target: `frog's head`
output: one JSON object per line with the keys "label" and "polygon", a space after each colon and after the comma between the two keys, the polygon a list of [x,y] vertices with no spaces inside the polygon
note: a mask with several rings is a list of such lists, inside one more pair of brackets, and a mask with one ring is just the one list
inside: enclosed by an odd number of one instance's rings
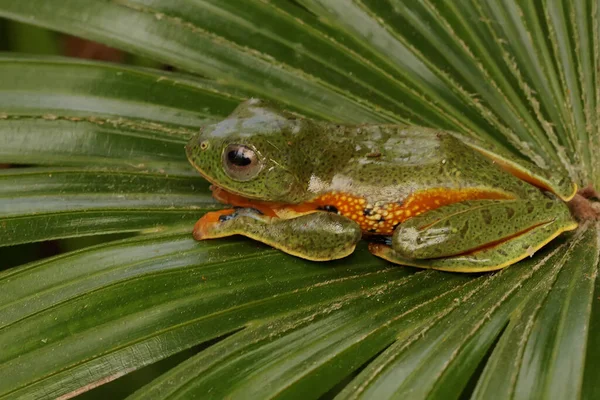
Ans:
{"label": "frog's head", "polygon": [[218,123],[203,127],[198,135],[194,136],[186,146],[187,157],[194,167],[211,183],[228,191],[248,198],[284,202],[296,202],[302,190],[297,174],[298,162],[289,145],[289,138],[297,130],[298,122],[287,113],[256,99],[250,99],[237,107],[229,117]]}

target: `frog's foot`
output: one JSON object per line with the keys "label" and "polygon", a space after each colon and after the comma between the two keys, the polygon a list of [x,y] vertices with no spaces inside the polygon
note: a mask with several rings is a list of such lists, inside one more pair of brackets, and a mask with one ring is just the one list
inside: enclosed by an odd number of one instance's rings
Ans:
{"label": "frog's foot", "polygon": [[539,200],[478,200],[452,204],[429,211],[406,221],[397,228],[392,239],[392,248],[404,257],[418,259],[447,257],[471,252],[519,237],[536,227],[559,221],[559,231],[574,229],[578,226],[571,216],[568,207],[562,202],[549,199]]}
{"label": "frog's foot", "polygon": [[[232,209],[226,209],[207,213],[201,218],[196,223],[193,230],[193,235],[194,239],[199,240],[219,238],[234,235],[229,233],[224,229],[223,222],[242,216],[253,217],[259,217],[263,215],[261,211],[253,208],[247,208],[235,207]],[[264,217],[261,219],[269,220],[269,217]]]}
{"label": "frog's foot", "polygon": [[221,222],[233,217],[237,211],[234,209],[225,209],[220,211],[210,212],[206,213],[204,216],[197,221],[193,229],[193,237],[197,240],[201,240],[215,238],[216,229]]}
{"label": "frog's foot", "polygon": [[353,221],[337,214],[322,212],[316,212],[289,219],[283,219],[262,215],[258,211],[247,208],[241,209],[231,209],[208,213],[197,222],[194,228],[194,238],[198,240],[218,238],[236,235],[242,235],[264,243],[290,254],[306,259],[316,261],[324,261],[342,258],[352,253],[361,235],[360,227]]}
{"label": "frog's foot", "polygon": [[531,255],[561,233],[577,227],[564,203],[550,200],[526,200],[504,201],[482,200],[454,204],[426,213],[407,221],[394,233],[392,247],[379,244],[371,245],[370,250],[376,255],[395,263],[425,268],[462,272],[479,272],[501,269]]}

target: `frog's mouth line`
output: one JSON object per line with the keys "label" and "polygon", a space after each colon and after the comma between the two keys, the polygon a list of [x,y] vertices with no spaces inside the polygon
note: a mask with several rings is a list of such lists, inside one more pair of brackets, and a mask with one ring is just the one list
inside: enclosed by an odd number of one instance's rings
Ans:
{"label": "frog's mouth line", "polygon": [[[202,177],[210,183],[210,189],[213,195],[213,198],[224,204],[229,204],[236,207],[247,207],[259,209],[261,211],[256,205],[262,204],[271,208],[283,205],[281,204],[283,203],[271,202],[258,199],[260,198],[248,196],[232,190],[224,188],[218,185],[215,180],[206,175],[202,170],[195,166],[194,166],[200,173]],[[264,214],[268,215],[268,213],[263,212]]]}
{"label": "frog's mouth line", "polygon": [[254,199],[232,192],[217,185],[213,184],[210,188],[214,199],[224,204],[229,204],[235,207],[253,208],[270,217],[289,218],[303,214],[313,212],[317,210],[317,206],[309,202],[295,205],[291,205],[286,203],[276,202]]}
{"label": "frog's mouth line", "polygon": [[211,183],[210,189],[212,192],[213,198],[221,203],[231,205],[235,207],[242,207],[253,208],[270,217],[289,218],[302,214],[315,211],[315,206],[307,204],[303,205],[301,204],[290,207],[290,205],[278,202],[272,202],[263,200],[242,194],[233,190],[226,189],[220,186],[194,163],[191,161],[189,153],[185,151],[191,163],[204,179]]}

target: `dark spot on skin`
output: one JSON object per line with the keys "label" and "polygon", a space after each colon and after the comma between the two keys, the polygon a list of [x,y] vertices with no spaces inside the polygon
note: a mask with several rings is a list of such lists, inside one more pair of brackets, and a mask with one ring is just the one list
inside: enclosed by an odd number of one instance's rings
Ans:
{"label": "dark spot on skin", "polygon": [[530,204],[528,205],[526,210],[528,214],[532,213],[533,212],[535,208],[533,204]]}
{"label": "dark spot on skin", "polygon": [[469,226],[468,221],[466,221],[460,231],[460,235],[463,239],[465,237],[468,232],[469,228]]}
{"label": "dark spot on skin", "polygon": [[371,158],[376,158],[381,156],[382,154],[379,152],[374,152],[366,154],[366,157]]}
{"label": "dark spot on skin", "polygon": [[392,182],[393,185],[397,185],[398,183],[397,179],[393,179]]}
{"label": "dark spot on skin", "polygon": [[510,219],[514,216],[515,212],[512,208],[508,207],[506,208],[507,218]]}
{"label": "dark spot on skin", "polygon": [[228,215],[223,215],[219,216],[219,222],[224,222],[229,220],[233,218],[234,218],[234,214],[230,214]]}
{"label": "dark spot on skin", "polygon": [[492,217],[489,211],[484,209],[485,210],[481,210],[481,214],[483,219],[486,224],[490,224],[492,220]]}
{"label": "dark spot on skin", "polygon": [[388,245],[392,246],[392,240],[391,236],[372,235],[367,238],[370,243],[379,243]]}
{"label": "dark spot on skin", "polygon": [[552,202],[547,202],[545,206],[546,209],[551,209],[554,205],[554,203]]}
{"label": "dark spot on skin", "polygon": [[504,251],[500,249],[498,249],[497,252],[498,253],[504,256],[507,256],[507,253]]}
{"label": "dark spot on skin", "polygon": [[338,213],[338,209],[334,206],[330,205],[326,205],[321,207],[317,208],[320,210],[321,210],[334,213]]}

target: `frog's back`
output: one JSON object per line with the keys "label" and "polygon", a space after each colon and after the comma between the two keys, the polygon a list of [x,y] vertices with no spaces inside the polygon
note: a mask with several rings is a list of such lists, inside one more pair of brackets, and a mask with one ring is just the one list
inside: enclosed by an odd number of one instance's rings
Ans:
{"label": "frog's back", "polygon": [[504,171],[490,160],[472,149],[449,133],[428,128],[380,125],[361,126],[340,126],[329,135],[333,148],[323,152],[321,158],[315,155],[315,165],[308,190],[314,193],[314,203],[320,208],[336,211],[358,222],[364,231],[379,234],[390,234],[398,223],[428,210],[456,202],[479,199],[508,199],[540,195],[537,189]]}
{"label": "frog's back", "polygon": [[322,151],[322,157],[314,163],[313,178],[321,183],[313,185],[312,191],[319,194],[332,191],[344,192],[375,201],[393,201],[400,202],[416,192],[432,189],[459,190],[473,188],[500,188],[516,197],[524,197],[536,189],[506,172],[489,159],[475,151],[447,132],[421,127],[407,127],[392,125],[371,125],[367,126],[346,127],[332,133],[330,148]]}

